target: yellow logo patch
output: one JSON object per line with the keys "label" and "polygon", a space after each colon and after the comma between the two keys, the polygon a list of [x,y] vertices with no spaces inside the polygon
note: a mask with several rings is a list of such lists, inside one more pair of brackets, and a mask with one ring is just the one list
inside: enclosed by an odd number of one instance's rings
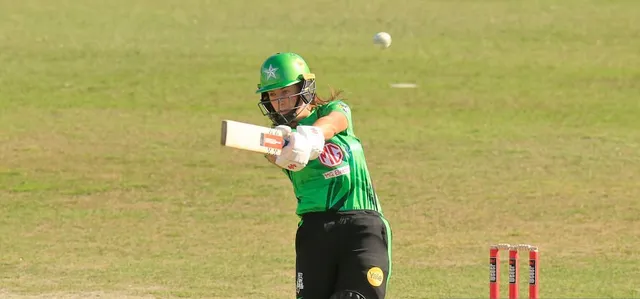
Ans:
{"label": "yellow logo patch", "polygon": [[367,273],[367,279],[369,283],[373,286],[377,287],[381,285],[383,285],[382,284],[384,280],[384,274],[382,270],[378,267],[372,267]]}

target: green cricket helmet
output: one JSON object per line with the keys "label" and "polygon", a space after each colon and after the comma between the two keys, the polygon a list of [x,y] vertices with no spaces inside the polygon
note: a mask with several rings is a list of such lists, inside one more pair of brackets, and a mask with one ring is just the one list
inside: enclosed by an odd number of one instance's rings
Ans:
{"label": "green cricket helmet", "polygon": [[[278,53],[267,58],[261,66],[261,76],[256,93],[260,93],[261,97],[258,105],[264,115],[269,117],[274,125],[287,125],[297,117],[299,108],[310,104],[316,95],[315,75],[311,73],[309,67],[302,57],[294,53],[288,52],[286,53]],[[295,84],[300,84],[300,92],[296,94],[276,99],[270,99],[268,93],[270,91],[294,85]],[[295,106],[291,111],[283,114],[273,107],[273,102],[280,101],[294,96],[298,96]]]}

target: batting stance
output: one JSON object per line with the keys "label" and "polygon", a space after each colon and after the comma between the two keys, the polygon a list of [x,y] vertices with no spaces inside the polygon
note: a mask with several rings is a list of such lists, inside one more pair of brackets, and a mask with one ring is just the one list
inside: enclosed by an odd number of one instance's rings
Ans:
{"label": "batting stance", "polygon": [[268,160],[281,168],[290,180],[298,203],[296,213],[301,217],[295,239],[296,261],[296,290],[298,299],[384,299],[391,271],[391,229],[384,216],[368,170],[362,145],[354,133],[350,107],[339,98],[340,92],[331,92],[329,99],[322,99],[316,93],[315,77],[302,57],[294,53],[278,53],[266,59],[261,68],[261,77],[257,92],[261,95],[259,105],[264,115],[269,117],[276,129],[282,131],[288,143],[278,156],[267,155]]}

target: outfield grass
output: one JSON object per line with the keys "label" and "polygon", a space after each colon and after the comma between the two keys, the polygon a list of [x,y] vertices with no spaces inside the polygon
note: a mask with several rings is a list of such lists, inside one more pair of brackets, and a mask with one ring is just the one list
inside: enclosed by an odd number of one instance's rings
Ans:
{"label": "outfield grass", "polygon": [[[219,125],[222,118],[266,124],[257,107],[256,87],[261,61],[277,51],[295,51],[304,56],[317,76],[322,95],[332,87],[343,89],[353,112],[355,131],[364,142],[371,171],[386,215],[394,231],[394,270],[388,298],[486,298],[488,294],[488,245],[495,242],[532,243],[541,247],[541,296],[547,298],[640,297],[640,44],[640,2],[619,0],[451,1],[326,1],[255,1],[189,0],[88,1],[0,0],[0,297],[94,297],[293,298],[295,288],[293,239],[296,227],[295,200],[286,178],[259,155],[219,147]],[[388,31],[393,37],[392,47],[382,52],[372,46],[371,39],[376,31]],[[415,82],[417,89],[390,89],[388,83]]]}

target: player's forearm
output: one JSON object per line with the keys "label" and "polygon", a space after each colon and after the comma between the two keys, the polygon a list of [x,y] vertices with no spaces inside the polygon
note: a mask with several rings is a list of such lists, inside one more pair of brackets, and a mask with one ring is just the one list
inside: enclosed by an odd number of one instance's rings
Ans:
{"label": "player's forearm", "polygon": [[315,124],[314,122],[314,126],[318,127],[322,131],[325,140],[329,140],[330,139],[338,133],[337,129],[335,125],[329,122],[321,123],[316,122]]}
{"label": "player's forearm", "polygon": [[320,118],[312,125],[321,129],[324,136],[325,140],[329,140],[330,139],[337,134],[343,131],[347,128],[348,124],[346,117],[343,114],[334,112],[326,116]]}

